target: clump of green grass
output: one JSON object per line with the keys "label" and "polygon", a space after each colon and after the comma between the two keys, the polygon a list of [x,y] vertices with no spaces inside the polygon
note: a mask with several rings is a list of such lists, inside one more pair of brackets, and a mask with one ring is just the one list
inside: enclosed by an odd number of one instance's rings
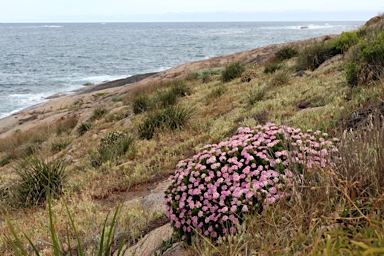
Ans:
{"label": "clump of green grass", "polygon": [[212,89],[210,93],[210,97],[214,98],[218,98],[222,96],[227,90],[226,86],[222,84],[217,84],[219,85],[215,85],[213,89]]}
{"label": "clump of green grass", "polygon": [[93,120],[97,120],[104,116],[108,113],[108,110],[104,107],[99,107],[95,109],[94,109],[92,117]]}
{"label": "clump of green grass", "polygon": [[216,68],[209,70],[199,70],[193,71],[188,74],[186,78],[187,81],[197,80],[201,79],[203,83],[206,83],[210,81],[212,77],[216,75],[219,75],[223,72],[224,68],[218,67],[220,68]]}
{"label": "clump of green grass", "polygon": [[228,82],[236,78],[239,78],[241,75],[245,70],[245,66],[243,63],[239,62],[232,62],[234,63],[230,63],[222,72],[221,77],[221,81],[225,83],[226,82]]}
{"label": "clump of green grass", "polygon": [[174,130],[183,128],[186,123],[191,115],[191,110],[180,106],[171,106],[148,114],[144,121],[139,125],[138,129],[139,137],[143,139],[149,139],[153,138],[154,134],[155,134],[156,130]]}
{"label": "clump of green grass", "polygon": [[290,80],[290,76],[288,71],[284,70],[282,70],[278,72],[277,71],[274,75],[271,80],[271,85],[274,86],[279,86],[288,84]]}
{"label": "clump of green grass", "polygon": [[255,104],[263,99],[267,91],[265,87],[261,88],[261,87],[256,88],[258,89],[252,89],[247,96],[247,102],[249,106],[251,106],[255,105]]}
{"label": "clump of green grass", "polygon": [[275,53],[275,57],[274,58],[280,61],[287,60],[292,58],[298,56],[299,53],[298,52],[296,48],[292,46],[284,46]]}
{"label": "clump of green grass", "polygon": [[179,80],[171,82],[170,87],[170,91],[174,94],[179,97],[184,97],[191,94],[192,91],[190,86],[187,85],[184,80]]}
{"label": "clump of green grass", "polygon": [[[87,255],[86,245],[82,241],[71,213],[67,205],[65,206],[72,230],[66,229],[66,236],[64,242],[55,228],[54,215],[53,215],[51,199],[49,196],[48,201],[49,231],[51,235],[50,238],[51,240],[49,244],[51,248],[51,253],[56,256],[65,255]],[[116,251],[112,251],[115,232],[117,225],[117,218],[120,208],[121,207],[117,207],[110,224],[107,227],[108,215],[105,219],[103,227],[100,236],[99,245],[95,255],[102,255],[106,256],[112,254],[118,256],[123,254],[124,238],[120,242]],[[9,244],[10,250],[17,255],[32,255],[32,253],[37,256],[41,256],[37,245],[31,240],[29,236],[24,233],[24,237],[27,241],[28,246],[23,245],[22,237],[18,236],[9,218],[6,218],[6,222],[11,232],[12,236],[4,235]],[[75,237],[75,245],[71,244],[70,232],[73,232]],[[67,244],[67,249],[62,245]]]}
{"label": "clump of green grass", "polygon": [[178,96],[175,92],[171,90],[167,90],[167,91],[158,92],[156,99],[156,105],[161,108],[166,108],[170,106],[172,106],[176,104],[178,100]]}
{"label": "clump of green grass", "polygon": [[66,148],[71,142],[71,140],[67,138],[59,138],[54,141],[51,146],[51,150],[53,153],[57,153]]}
{"label": "clump of green grass", "polygon": [[89,122],[84,122],[82,123],[78,126],[77,131],[80,136],[83,135],[92,128],[92,124]]}
{"label": "clump of green grass", "polygon": [[63,188],[67,177],[66,168],[66,164],[60,160],[49,162],[38,156],[31,156],[16,165],[15,172],[18,177],[17,185],[15,185],[15,204],[26,207],[33,206],[46,202],[49,190],[52,197],[57,199],[63,192]]}
{"label": "clump of green grass", "polygon": [[151,101],[148,95],[144,93],[135,93],[132,98],[133,113],[136,114],[140,114],[145,112],[149,110],[151,106]]}
{"label": "clump of green grass", "polygon": [[134,138],[133,136],[124,132],[118,131],[114,131],[109,133],[105,136],[101,138],[98,148],[96,152],[91,152],[91,165],[94,167],[98,167],[105,163],[109,162],[111,163],[115,163],[119,160],[121,156],[125,155],[129,150],[133,148]]}
{"label": "clump of green grass", "polygon": [[298,56],[298,52],[296,48],[288,45],[283,47],[277,51],[271,59],[265,64],[264,69],[264,73],[269,74],[273,73],[279,70],[283,67],[282,61],[290,59],[294,57]]}
{"label": "clump of green grass", "polygon": [[265,74],[269,74],[273,73],[282,68],[282,64],[278,61],[271,61],[271,62],[265,65],[263,73],[264,72]]}

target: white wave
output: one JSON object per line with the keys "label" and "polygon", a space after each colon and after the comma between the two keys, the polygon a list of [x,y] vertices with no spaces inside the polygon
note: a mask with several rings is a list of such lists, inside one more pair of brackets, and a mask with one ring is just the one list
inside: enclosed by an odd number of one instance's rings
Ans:
{"label": "white wave", "polygon": [[47,101],[46,97],[48,97],[49,93],[24,94],[19,93],[16,93],[12,94],[6,96],[8,97],[0,97],[0,101],[5,102],[7,106],[12,106],[12,109],[3,108],[0,112],[0,118],[2,118],[6,117],[30,107],[43,103]]}

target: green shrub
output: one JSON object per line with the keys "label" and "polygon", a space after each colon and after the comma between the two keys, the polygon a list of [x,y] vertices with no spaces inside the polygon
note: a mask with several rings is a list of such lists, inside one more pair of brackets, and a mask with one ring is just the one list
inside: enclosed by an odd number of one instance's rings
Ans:
{"label": "green shrub", "polygon": [[346,79],[348,84],[353,86],[359,84],[367,84],[372,81],[381,80],[384,73],[384,32],[380,32],[376,37],[371,38],[368,40],[361,40],[357,47],[353,49],[354,53],[346,69]]}
{"label": "green shrub", "polygon": [[381,65],[381,67],[384,63],[384,32],[382,32],[373,40],[368,42],[364,41],[360,41],[361,58],[368,63],[375,65]]}
{"label": "green shrub", "polygon": [[337,50],[336,52],[335,49],[331,47],[329,43],[320,42],[322,43],[317,43],[306,48],[298,55],[298,57],[296,65],[297,70],[314,70],[318,67],[325,61],[337,54]]}
{"label": "green shrub", "polygon": [[191,110],[178,106],[174,107],[170,106],[168,107],[149,114],[143,122],[143,123],[139,125],[138,129],[139,137],[143,139],[151,139],[154,135],[157,129],[164,130],[168,129],[169,130],[174,130],[183,128],[186,123],[190,117],[191,113]]}
{"label": "green shrub", "polygon": [[341,53],[345,53],[348,49],[359,42],[359,40],[358,36],[356,32],[343,32],[341,35],[330,43],[332,48],[333,47],[336,50]]}
{"label": "green shrub", "polygon": [[20,162],[15,168],[15,173],[19,178],[19,182],[15,187],[16,203],[22,206],[31,206],[40,204],[46,201],[49,190],[52,198],[57,198],[62,194],[64,185],[67,175],[65,170],[66,166],[62,160],[56,160],[52,162],[48,162],[37,156],[29,156],[24,162]]}
{"label": "green shrub", "polygon": [[356,64],[357,63],[351,62],[350,61],[347,65],[346,70],[346,78],[347,82],[350,87],[356,86],[358,83],[358,68]]}
{"label": "green shrub", "polygon": [[241,75],[245,70],[245,65],[240,62],[232,62],[234,63],[230,63],[222,72],[221,77],[222,82],[228,82],[232,80],[241,76]]}
{"label": "green shrub", "polygon": [[145,94],[139,93],[134,94],[134,95],[132,99],[132,103],[133,109],[134,114],[140,114],[145,112],[149,110],[151,106],[151,102],[149,96]]}
{"label": "green shrub", "polygon": [[291,46],[284,46],[276,52],[275,57],[276,59],[281,61],[284,60],[290,59],[294,57],[298,56],[298,52],[296,48]]}

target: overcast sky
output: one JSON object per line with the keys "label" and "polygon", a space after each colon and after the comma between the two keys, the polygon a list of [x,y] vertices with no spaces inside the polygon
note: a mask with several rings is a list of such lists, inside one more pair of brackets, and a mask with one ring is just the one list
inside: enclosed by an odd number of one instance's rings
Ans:
{"label": "overcast sky", "polygon": [[300,0],[194,0],[78,0],[0,0],[0,22],[75,22],[142,21],[266,21],[285,21],[348,20],[366,20],[384,11],[384,0],[320,0],[314,1]]}

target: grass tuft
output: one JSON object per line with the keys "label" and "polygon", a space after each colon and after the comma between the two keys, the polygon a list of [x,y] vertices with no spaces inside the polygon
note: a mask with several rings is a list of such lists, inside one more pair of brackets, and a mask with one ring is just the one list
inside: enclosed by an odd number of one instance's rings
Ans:
{"label": "grass tuft", "polygon": [[49,190],[53,198],[58,198],[63,193],[63,189],[67,176],[65,163],[59,159],[52,162],[48,162],[40,157],[38,156],[29,156],[15,167],[15,172],[19,179],[17,184],[15,187],[15,199],[17,204],[28,207],[40,204],[46,202]]}
{"label": "grass tuft", "polygon": [[221,81],[225,83],[226,82],[228,82],[236,78],[239,78],[241,75],[245,70],[245,65],[240,62],[232,62],[234,63],[230,63],[222,72],[221,77]]}
{"label": "grass tuft", "polygon": [[132,102],[133,110],[134,114],[140,114],[145,112],[149,110],[151,106],[150,97],[149,99],[148,95],[141,93],[135,93],[132,98]]}
{"label": "grass tuft", "polygon": [[174,107],[168,107],[155,112],[149,114],[143,122],[143,123],[139,125],[138,129],[139,137],[143,139],[149,139],[153,138],[154,134],[155,134],[156,130],[174,130],[183,128],[187,122],[191,115],[191,110],[180,106]]}

